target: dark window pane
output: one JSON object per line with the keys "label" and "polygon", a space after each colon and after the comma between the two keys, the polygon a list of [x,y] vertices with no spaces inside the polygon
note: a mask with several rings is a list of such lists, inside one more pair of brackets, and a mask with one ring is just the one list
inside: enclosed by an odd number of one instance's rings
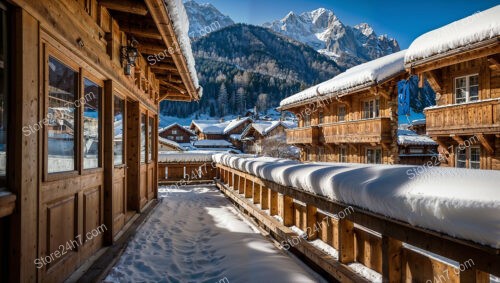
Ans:
{"label": "dark window pane", "polygon": [[141,147],[140,162],[143,163],[145,162],[146,158],[146,116],[143,114],[141,114]]}
{"label": "dark window pane", "polygon": [[[1,24],[0,33],[1,42],[0,45],[0,177],[6,176],[7,150],[7,116],[7,107],[8,103],[7,99],[8,85],[8,74],[7,69],[8,65],[7,58],[8,60],[7,51],[7,13],[4,9],[0,7],[0,26]],[[23,134],[25,133],[23,130]]]}
{"label": "dark window pane", "polygon": [[82,100],[84,104],[83,129],[83,155],[84,159],[83,168],[87,169],[100,167],[99,161],[100,159],[99,152],[100,136],[100,105],[101,89],[98,85],[87,79],[84,79],[84,96]]}
{"label": "dark window pane", "polygon": [[116,96],[114,98],[114,165],[119,165],[124,164],[123,149],[123,132],[124,124],[123,126],[124,116],[124,101]]}
{"label": "dark window pane", "polygon": [[77,113],[76,109],[77,89],[77,83],[78,77],[77,73],[54,58],[49,57],[49,78],[48,93],[49,95],[47,120],[48,150],[48,173],[71,171],[75,170],[75,146],[76,142],[75,137],[75,120]]}

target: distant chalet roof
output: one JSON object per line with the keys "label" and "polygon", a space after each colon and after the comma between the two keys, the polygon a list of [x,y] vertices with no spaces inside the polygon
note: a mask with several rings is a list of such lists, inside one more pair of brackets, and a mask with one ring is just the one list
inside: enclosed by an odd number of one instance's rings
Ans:
{"label": "distant chalet roof", "polygon": [[329,80],[304,90],[281,101],[280,108],[287,108],[296,104],[316,98],[335,96],[341,96],[349,94],[359,90],[380,84],[404,72],[404,58],[406,50],[403,50],[356,66],[351,68]]}
{"label": "distant chalet roof", "polygon": [[251,124],[251,127],[260,134],[260,135],[265,136],[271,132],[273,130],[280,125],[281,125],[286,128],[291,128],[295,126],[294,123],[287,121],[258,121]]}
{"label": "distant chalet roof", "polygon": [[228,133],[239,126],[247,121],[251,121],[251,117],[244,117],[246,118],[236,119],[224,122],[220,122],[216,120],[193,120],[192,125],[198,128],[202,133],[207,134],[216,134],[223,135]]}
{"label": "distant chalet roof", "polygon": [[437,143],[429,137],[424,135],[419,135],[416,133],[410,130],[405,130],[399,129],[398,132],[398,145],[402,145],[406,146],[411,145],[421,145],[419,146],[428,145],[433,145],[433,146],[437,145]]}
{"label": "distant chalet roof", "polygon": [[172,147],[178,150],[179,151],[184,151],[184,147],[181,146],[181,145],[174,141],[167,139],[163,138],[160,136],[158,136],[158,140],[160,144],[161,143]]}
{"label": "distant chalet roof", "polygon": [[465,47],[471,47],[477,44],[480,45],[490,40],[497,39],[497,45],[500,34],[500,4],[490,9],[472,15],[439,28],[426,33],[420,36],[412,42],[405,55],[405,64],[409,65],[425,59],[430,59],[435,56],[445,54],[450,51]]}
{"label": "distant chalet roof", "polygon": [[157,132],[161,133],[172,128],[173,127],[177,126],[178,127],[190,134],[194,136],[195,134],[194,132],[177,123],[173,123],[163,128],[159,129],[159,131]]}
{"label": "distant chalet roof", "polygon": [[231,143],[225,140],[212,140],[206,139],[204,140],[200,140],[193,142],[193,145],[198,148],[218,147],[230,148],[232,145]]}

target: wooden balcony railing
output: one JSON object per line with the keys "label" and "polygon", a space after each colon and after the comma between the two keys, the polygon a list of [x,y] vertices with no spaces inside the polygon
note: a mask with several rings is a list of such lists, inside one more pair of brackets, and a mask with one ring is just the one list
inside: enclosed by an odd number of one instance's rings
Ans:
{"label": "wooden balcony railing", "polygon": [[315,145],[318,143],[319,137],[319,128],[316,126],[310,126],[308,127],[307,127],[291,129],[286,130],[287,139],[287,143],[290,144],[306,144]]}
{"label": "wooden balcony railing", "polygon": [[464,104],[457,104],[444,107],[430,108],[425,111],[427,127],[427,133],[430,135],[446,135],[453,134],[500,133],[500,100],[489,100],[487,101],[483,101]]}
{"label": "wooden balcony railing", "polygon": [[350,121],[336,123],[321,125],[321,141],[327,143],[378,143],[391,140],[390,118],[378,118],[374,119]]}
{"label": "wooden balcony railing", "polygon": [[[400,221],[356,207],[349,206],[296,188],[281,185],[218,163],[216,185],[225,194],[242,210],[279,241],[284,249],[290,248],[308,259],[340,282],[372,282],[356,273],[350,264],[360,264],[382,275],[382,282],[489,282],[489,274],[500,276],[498,249],[463,240],[453,238]],[[310,242],[318,238],[339,253],[334,255],[324,252]],[[436,258],[432,253],[445,257],[459,263],[459,267],[455,267],[449,263]],[[307,233],[307,237],[299,236],[290,226],[295,226]]]}

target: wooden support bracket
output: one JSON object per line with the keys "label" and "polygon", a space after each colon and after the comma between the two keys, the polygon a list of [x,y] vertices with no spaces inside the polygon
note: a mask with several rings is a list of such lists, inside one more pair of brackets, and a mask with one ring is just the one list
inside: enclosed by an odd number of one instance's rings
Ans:
{"label": "wooden support bracket", "polygon": [[495,150],[494,149],[494,145],[491,144],[486,137],[482,134],[476,134],[475,136],[477,137],[483,147],[487,150],[489,154],[493,154]]}

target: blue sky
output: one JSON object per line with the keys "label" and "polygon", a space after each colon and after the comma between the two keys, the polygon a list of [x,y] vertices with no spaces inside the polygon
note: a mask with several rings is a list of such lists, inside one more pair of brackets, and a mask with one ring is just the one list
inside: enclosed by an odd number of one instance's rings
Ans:
{"label": "blue sky", "polygon": [[500,1],[488,0],[441,0],[397,1],[357,0],[352,1],[346,0],[337,1],[331,0],[223,0],[195,0],[201,3],[211,3],[223,13],[230,16],[234,21],[259,25],[265,22],[283,18],[290,10],[299,13],[322,7],[332,10],[344,24],[353,25],[363,22],[369,23],[378,34],[386,34],[397,39],[403,49],[408,47],[412,40],[421,34],[472,14],[478,11],[484,10],[499,4]]}

